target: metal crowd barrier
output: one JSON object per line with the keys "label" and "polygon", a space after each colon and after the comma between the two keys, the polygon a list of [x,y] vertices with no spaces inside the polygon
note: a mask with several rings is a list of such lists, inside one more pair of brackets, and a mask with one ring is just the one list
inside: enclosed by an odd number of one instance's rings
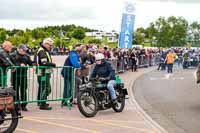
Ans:
{"label": "metal crowd barrier", "polygon": [[4,69],[0,68],[0,79],[1,79],[0,83],[0,87],[4,87],[5,86],[4,83],[4,78],[5,80],[3,70]]}
{"label": "metal crowd barrier", "polygon": [[[138,68],[140,68],[145,67],[154,66],[159,64],[159,60],[160,58],[159,54],[153,54],[151,60],[149,56],[145,55],[140,55],[138,58],[138,64],[137,62]],[[125,62],[125,59],[121,59],[123,60],[113,60],[112,62],[113,64],[117,64],[118,65],[113,65],[116,71],[117,72],[121,73],[122,72],[126,71],[126,70],[131,68],[132,62],[129,58],[129,60],[126,60],[127,63],[125,65],[124,61]]]}
{"label": "metal crowd barrier", "polygon": [[[6,86],[13,86],[13,87],[17,94],[15,97],[15,104],[24,104],[36,102],[38,103],[42,102],[57,101],[62,101],[62,103],[66,103],[69,108],[70,106],[70,100],[72,100],[74,95],[75,77],[75,69],[72,67],[56,67],[56,68],[41,66],[34,67],[28,66],[20,67],[22,66],[11,66],[13,67],[8,67],[6,71],[6,76],[7,80],[6,82]],[[63,75],[61,75],[61,71],[63,71]]]}

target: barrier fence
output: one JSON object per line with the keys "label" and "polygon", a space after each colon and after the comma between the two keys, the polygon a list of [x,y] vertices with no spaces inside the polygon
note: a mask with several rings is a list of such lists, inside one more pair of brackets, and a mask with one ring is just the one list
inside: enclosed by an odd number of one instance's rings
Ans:
{"label": "barrier fence", "polygon": [[[73,99],[78,90],[74,88],[77,88],[76,83],[75,77],[76,77],[75,71],[77,71],[72,67],[54,67],[56,68],[41,66],[34,67],[30,66],[12,66],[4,70],[0,67],[0,77],[1,79],[0,86],[4,87],[7,86],[13,86],[13,88],[16,92],[15,100],[15,104],[19,104],[24,105],[31,103],[37,102],[38,103],[42,102],[57,101],[62,101],[62,104],[66,104],[70,109],[70,104],[69,104]],[[138,59],[138,67],[146,67],[154,65],[157,65],[159,62],[159,54],[156,54],[151,57],[145,55],[141,55]],[[124,71],[130,68],[131,68],[132,62],[128,58],[124,58],[121,60],[112,60],[108,61],[111,62],[113,68],[118,72],[121,70]],[[84,75],[82,76],[87,76],[92,73],[91,72],[92,68],[91,68],[88,75]]]}
{"label": "barrier fence", "polygon": [[16,92],[15,100],[15,104],[20,104],[25,105],[28,103],[38,102],[38,103],[42,102],[57,101],[62,101],[63,104],[67,104],[68,107],[70,107],[70,100],[72,100],[74,95],[75,80],[75,69],[72,67],[56,67],[56,68],[41,66],[34,67],[28,66],[13,66],[7,68],[5,78],[7,79],[4,84],[4,86],[13,86],[13,88]]}
{"label": "barrier fence", "polygon": [[[151,66],[158,65],[160,61],[160,55],[158,54],[153,54],[152,56],[146,55],[141,55],[136,59],[138,59],[137,62],[137,66],[138,68],[147,67]],[[131,61],[127,56],[127,58],[123,58],[120,60],[113,60],[109,62],[112,62],[114,69],[115,67],[116,72],[123,72],[131,68],[132,63],[132,59]]]}
{"label": "barrier fence", "polygon": [[4,69],[0,68],[0,79],[1,79],[0,83],[0,87],[1,87],[5,86],[3,85],[4,81],[4,77],[3,70]]}

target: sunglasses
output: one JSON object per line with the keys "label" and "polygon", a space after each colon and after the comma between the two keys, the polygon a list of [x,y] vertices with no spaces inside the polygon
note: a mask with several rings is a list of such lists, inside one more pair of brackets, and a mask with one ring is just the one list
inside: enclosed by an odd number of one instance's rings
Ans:
{"label": "sunglasses", "polygon": [[53,47],[53,45],[48,43],[47,44],[51,47]]}

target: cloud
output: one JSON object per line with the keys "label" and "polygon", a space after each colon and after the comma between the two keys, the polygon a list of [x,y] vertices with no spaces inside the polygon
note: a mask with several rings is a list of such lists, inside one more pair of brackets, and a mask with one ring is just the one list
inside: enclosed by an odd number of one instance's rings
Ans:
{"label": "cloud", "polygon": [[160,16],[164,16],[167,17],[172,15],[177,16],[181,16],[185,17],[188,21],[200,21],[200,18],[198,14],[199,10],[200,3],[194,3],[200,0],[0,0],[0,27],[4,27],[9,29],[18,28],[22,29],[29,28],[42,27],[47,25],[51,25],[74,24],[84,26],[95,29],[108,30],[120,30],[122,13],[124,8],[125,1],[136,2],[136,18],[135,27],[145,27],[149,25],[149,23],[155,20]]}
{"label": "cloud", "polygon": [[151,1],[156,2],[173,2],[187,4],[188,4],[192,3],[190,4],[195,3],[200,3],[200,1],[198,0],[139,0],[137,1],[144,2],[153,2]]}
{"label": "cloud", "polygon": [[75,2],[71,2],[70,5],[68,0],[19,0],[1,0],[0,3],[1,7],[0,8],[1,15],[0,13],[0,19],[6,19],[25,20],[42,20],[61,21],[73,20],[82,19],[92,19],[96,18],[95,12],[94,11],[95,7],[90,5],[82,6],[79,4],[75,4]]}

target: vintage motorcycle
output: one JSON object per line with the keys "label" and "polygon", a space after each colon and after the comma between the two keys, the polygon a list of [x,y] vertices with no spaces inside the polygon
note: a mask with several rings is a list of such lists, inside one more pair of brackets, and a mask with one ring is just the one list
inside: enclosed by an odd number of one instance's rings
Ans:
{"label": "vintage motorcycle", "polygon": [[80,85],[80,90],[79,95],[77,100],[78,104],[79,111],[86,117],[94,117],[97,113],[98,111],[112,108],[115,112],[122,112],[125,106],[125,99],[126,95],[128,95],[127,89],[124,88],[124,83],[121,83],[117,82],[115,89],[117,97],[117,104],[113,104],[111,97],[107,88],[107,85],[108,81],[104,79],[96,79],[92,81],[89,81],[86,83],[82,85]]}
{"label": "vintage motorcycle", "polygon": [[183,62],[183,69],[187,69],[189,67],[197,67],[199,63],[198,60],[199,59],[195,56],[196,57],[184,57]]}
{"label": "vintage motorcycle", "polygon": [[0,132],[3,133],[10,133],[14,132],[14,131],[16,128],[18,124],[18,119],[23,117],[21,115],[21,114],[17,108],[15,107],[14,102],[15,91],[11,88],[13,87],[8,87],[6,88],[0,88]]}

